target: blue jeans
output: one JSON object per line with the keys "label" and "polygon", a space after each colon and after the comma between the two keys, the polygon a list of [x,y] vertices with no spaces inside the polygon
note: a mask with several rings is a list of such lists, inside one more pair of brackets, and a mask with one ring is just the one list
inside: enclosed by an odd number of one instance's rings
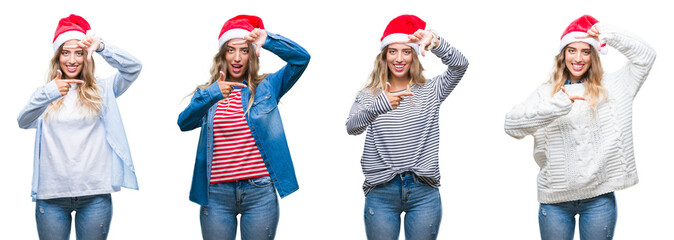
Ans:
{"label": "blue jeans", "polygon": [[102,194],[88,196],[59,198],[51,199],[37,199],[35,213],[39,238],[42,240],[54,239],[55,240],[69,239],[71,229],[72,217],[71,212],[76,211],[75,218],[76,235],[77,239],[106,239],[108,234],[109,229],[112,216],[112,205],[111,194]]}
{"label": "blue jeans", "polygon": [[539,217],[539,226],[542,240],[572,240],[574,235],[575,225],[575,215],[579,214],[579,223],[580,239],[587,240],[612,239],[617,219],[617,208],[614,193],[612,192],[592,198],[565,202],[553,204],[540,204]]}
{"label": "blue jeans", "polygon": [[241,240],[274,239],[279,219],[279,208],[278,201],[275,189],[269,176],[255,178],[231,182],[212,184],[209,187],[208,206],[201,206],[200,220],[203,239],[235,239],[237,229],[237,214],[241,215]]}
{"label": "blue jeans", "polygon": [[400,214],[405,211],[404,227],[406,239],[436,239],[438,233],[442,215],[442,207],[440,194],[437,188],[431,187],[419,179],[412,172],[405,172],[396,176],[395,178],[388,182],[377,186],[368,193],[366,197],[364,212],[364,216],[367,238],[370,240],[385,240],[398,239],[400,230],[401,219]]}

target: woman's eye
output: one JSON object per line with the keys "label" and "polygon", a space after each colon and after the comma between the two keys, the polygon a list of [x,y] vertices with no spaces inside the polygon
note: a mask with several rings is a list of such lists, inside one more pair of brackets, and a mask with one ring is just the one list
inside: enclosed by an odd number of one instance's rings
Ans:
{"label": "woman's eye", "polygon": [[585,54],[587,55],[591,53],[590,52],[589,50],[585,50],[584,53]]}
{"label": "woman's eye", "polygon": [[407,50],[403,52],[407,55],[411,54],[411,51],[409,50]]}
{"label": "woman's eye", "polygon": [[80,51],[76,53],[78,57],[79,56],[83,56],[84,54],[84,53]]}
{"label": "woman's eye", "polygon": [[243,49],[242,52],[244,53],[248,53],[248,49]]}

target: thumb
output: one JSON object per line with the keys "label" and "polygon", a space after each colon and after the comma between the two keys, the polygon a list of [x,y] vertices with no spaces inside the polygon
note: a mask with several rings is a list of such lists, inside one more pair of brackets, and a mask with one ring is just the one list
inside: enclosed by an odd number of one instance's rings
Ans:
{"label": "thumb", "polygon": [[255,53],[256,51],[256,56],[259,57],[260,57],[260,50],[261,46],[260,44],[256,44]]}
{"label": "thumb", "polygon": [[224,81],[225,79],[225,73],[223,71],[219,71],[220,75],[220,78],[219,76],[218,81]]}
{"label": "thumb", "polygon": [[59,68],[59,70],[57,70],[57,75],[55,79],[61,79],[62,77],[62,72]]}
{"label": "thumb", "polygon": [[92,54],[93,50],[88,50],[87,53],[87,60],[90,64],[92,60]]}
{"label": "thumb", "polygon": [[385,92],[388,94],[390,93],[391,84],[388,82],[387,81],[386,86]]}

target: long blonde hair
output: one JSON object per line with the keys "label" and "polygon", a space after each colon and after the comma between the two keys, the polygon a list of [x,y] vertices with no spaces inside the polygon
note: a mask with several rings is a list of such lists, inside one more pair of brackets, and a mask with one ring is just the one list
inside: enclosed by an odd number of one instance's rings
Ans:
{"label": "long blonde hair", "polygon": [[[389,80],[390,71],[386,60],[387,56],[388,47],[386,47],[378,54],[376,58],[374,63],[374,67],[370,75],[370,81],[365,88],[371,88],[373,91],[373,95],[376,95],[378,90],[385,91],[386,87],[386,84]],[[412,55],[413,60],[412,60],[409,72],[410,77],[410,81],[407,87],[408,88],[415,84],[421,86],[425,85],[426,79],[422,74],[424,69],[420,62],[418,57],[415,51]]]}
{"label": "long blonde hair", "polygon": [[[590,59],[591,59],[589,68],[581,78],[586,90],[585,89],[584,97],[594,111],[596,108],[600,102],[607,98],[607,91],[603,86],[601,82],[604,72],[599,55],[595,49],[591,47]],[[559,92],[564,85],[566,81],[570,77],[570,73],[565,64],[565,56],[568,46],[566,46],[559,54],[555,56],[555,63],[552,75],[550,81],[553,85],[552,95]]]}
{"label": "long blonde hair", "polygon": [[[99,86],[94,75],[95,65],[93,58],[90,63],[85,59],[83,62],[83,68],[79,75],[79,79],[84,81],[84,84],[79,84],[77,91],[79,97],[77,103],[77,104],[82,112],[93,117],[97,117],[102,111],[102,99],[101,94],[99,91]],[[50,71],[47,80],[47,84],[58,76],[57,70],[64,71],[60,66],[60,56],[63,50],[63,44],[55,53],[50,62]],[[63,104],[63,97],[62,97],[50,103],[45,113],[44,119],[49,119],[50,114],[58,112]],[[87,54],[87,50],[82,50],[85,57]]]}
{"label": "long blonde hair", "polygon": [[[245,112],[248,112],[252,106],[254,99],[256,89],[259,84],[268,74],[258,75],[259,67],[259,59],[255,53],[254,46],[250,43],[248,43],[249,54],[248,65],[246,72],[247,86],[250,90],[250,95],[247,108]],[[216,82],[220,76],[220,71],[225,72],[225,80],[229,79],[229,71],[228,71],[222,67],[225,62],[225,58],[227,51],[227,45],[229,42],[228,40],[220,49],[216,54],[213,59],[213,64],[210,70],[211,76],[209,81],[201,85],[199,85],[195,91],[198,89],[206,89],[212,84]]]}

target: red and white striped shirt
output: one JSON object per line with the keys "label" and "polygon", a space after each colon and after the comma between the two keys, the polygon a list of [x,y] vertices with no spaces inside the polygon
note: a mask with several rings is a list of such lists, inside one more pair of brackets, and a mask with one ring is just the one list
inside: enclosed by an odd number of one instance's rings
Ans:
{"label": "red and white striped shirt", "polygon": [[210,184],[219,183],[260,177],[269,175],[253,137],[245,119],[241,99],[241,93],[240,89],[233,89],[230,95],[225,99],[221,100],[218,104],[214,119],[214,140],[213,159],[211,173]]}

